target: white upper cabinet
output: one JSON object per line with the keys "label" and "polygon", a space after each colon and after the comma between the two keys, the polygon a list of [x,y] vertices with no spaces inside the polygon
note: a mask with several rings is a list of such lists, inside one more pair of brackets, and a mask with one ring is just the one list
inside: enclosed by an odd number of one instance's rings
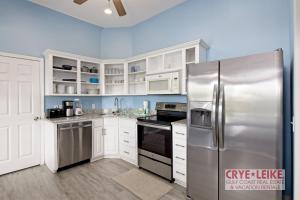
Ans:
{"label": "white upper cabinet", "polygon": [[173,52],[169,52],[165,54],[164,55],[164,69],[167,70],[181,70],[184,63],[183,60],[183,55],[182,50],[177,50]]}
{"label": "white upper cabinet", "polygon": [[46,50],[44,54],[45,56],[45,95],[58,96],[99,96],[101,93],[100,86],[100,67],[101,61],[97,59],[67,53],[56,51],[50,50]]}
{"label": "white upper cabinet", "polygon": [[117,62],[119,63],[109,63],[103,64],[104,73],[103,80],[104,78],[103,94],[108,95],[122,95],[126,93],[125,89],[125,77],[128,77],[126,76],[125,75],[125,64],[121,62]]}
{"label": "white upper cabinet", "polygon": [[80,89],[80,93],[81,95],[90,96],[96,96],[101,94],[100,83],[101,78],[100,75],[100,63],[95,63],[81,60],[80,63],[80,85],[79,83]]}
{"label": "white upper cabinet", "polygon": [[[186,81],[187,77],[186,70],[188,64],[206,62],[207,52],[208,46],[201,40],[198,40],[181,44],[172,47],[150,52],[126,59],[110,60],[102,60],[51,50],[47,50],[44,55],[46,64],[45,77],[46,82],[45,91],[46,95],[66,96],[88,96],[111,95],[143,95],[150,94],[147,90],[147,77],[160,74],[178,72],[180,79],[178,88],[180,88],[179,93],[175,92],[170,92],[176,94],[186,94]],[[164,91],[162,94],[167,94]]]}
{"label": "white upper cabinet", "polygon": [[131,95],[145,95],[146,93],[146,84],[145,80],[146,72],[146,60],[145,58],[143,59],[131,61],[128,62],[128,94]]}
{"label": "white upper cabinet", "polygon": [[155,55],[157,56],[149,57],[147,59],[147,74],[157,73],[163,71],[164,65],[164,59],[163,55]]}

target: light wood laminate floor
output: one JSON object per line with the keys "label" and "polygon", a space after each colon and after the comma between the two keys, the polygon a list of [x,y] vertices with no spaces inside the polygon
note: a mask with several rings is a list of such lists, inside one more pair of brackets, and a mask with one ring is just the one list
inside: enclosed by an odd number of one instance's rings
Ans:
{"label": "light wood laminate floor", "polygon": [[[49,171],[46,166],[39,166],[27,169],[6,175],[0,176],[0,200],[121,200],[138,200],[139,198],[122,186],[113,181],[112,178],[133,168],[134,166],[119,159],[104,159],[99,161],[85,164],[54,174]],[[176,184],[170,184],[173,188],[170,192],[163,196],[160,200],[175,200],[186,199],[185,188],[181,187]],[[168,182],[162,179],[163,181]]]}

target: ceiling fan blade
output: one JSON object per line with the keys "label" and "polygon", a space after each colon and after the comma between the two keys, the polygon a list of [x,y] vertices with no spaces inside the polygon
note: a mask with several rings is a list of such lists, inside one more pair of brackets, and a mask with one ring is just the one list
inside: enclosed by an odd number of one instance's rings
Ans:
{"label": "ceiling fan blade", "polygon": [[126,12],[121,0],[113,0],[113,2],[117,11],[120,17],[121,16],[125,16],[126,14]]}
{"label": "ceiling fan blade", "polygon": [[73,0],[73,2],[80,5],[86,2],[88,0]]}

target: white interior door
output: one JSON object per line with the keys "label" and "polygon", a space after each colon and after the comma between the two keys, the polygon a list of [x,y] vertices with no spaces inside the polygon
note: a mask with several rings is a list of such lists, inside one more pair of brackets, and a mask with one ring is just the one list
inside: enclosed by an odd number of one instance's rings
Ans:
{"label": "white interior door", "polygon": [[34,119],[41,117],[41,103],[40,80],[39,76],[40,70],[40,63],[36,61],[0,56],[0,175],[36,165],[40,165],[41,153],[41,137],[40,122]]}

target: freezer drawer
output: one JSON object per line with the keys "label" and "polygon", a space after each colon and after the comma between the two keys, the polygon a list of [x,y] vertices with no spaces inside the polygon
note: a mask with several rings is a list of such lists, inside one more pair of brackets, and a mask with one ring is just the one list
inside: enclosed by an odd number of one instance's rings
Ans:
{"label": "freezer drawer", "polygon": [[58,125],[58,168],[62,168],[82,161],[90,159],[92,154],[92,122],[79,122],[81,123],[64,124]]}

